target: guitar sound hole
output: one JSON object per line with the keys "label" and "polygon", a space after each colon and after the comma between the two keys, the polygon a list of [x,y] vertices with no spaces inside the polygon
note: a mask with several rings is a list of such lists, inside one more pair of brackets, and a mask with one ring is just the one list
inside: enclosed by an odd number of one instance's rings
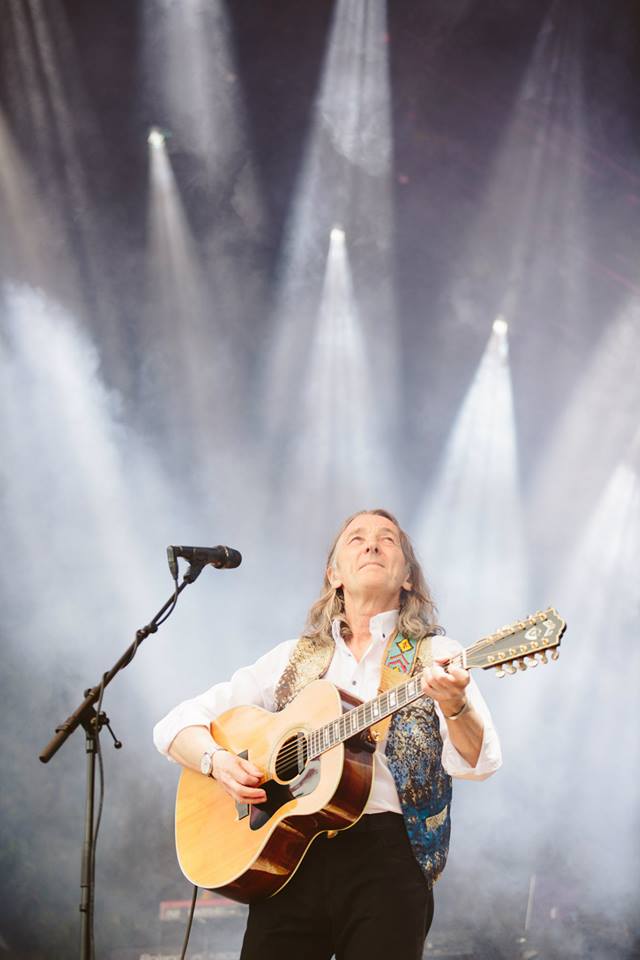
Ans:
{"label": "guitar sound hole", "polygon": [[303,733],[299,733],[284,742],[277,755],[275,766],[275,770],[278,780],[288,782],[299,776],[306,766],[308,756],[306,738]]}

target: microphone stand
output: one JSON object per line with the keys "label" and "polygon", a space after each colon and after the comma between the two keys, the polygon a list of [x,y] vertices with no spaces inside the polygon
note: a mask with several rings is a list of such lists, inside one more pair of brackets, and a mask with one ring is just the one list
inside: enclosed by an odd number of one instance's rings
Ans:
{"label": "microphone stand", "polygon": [[189,583],[193,583],[202,571],[204,564],[192,563],[179,586],[175,577],[176,588],[173,594],[148,624],[136,631],[134,641],[109,671],[105,673],[99,683],[84,691],[84,699],[68,718],[55,729],[55,735],[39,754],[41,763],[47,763],[76,729],[81,725],[85,731],[86,771],[86,790],[84,832],[81,872],[81,898],[79,908],[81,916],[80,960],[93,960],[94,854],[94,820],[95,762],[99,747],[98,739],[102,726],[107,726],[114,741],[114,747],[119,750],[123,745],[115,736],[110,726],[109,719],[101,709],[95,710],[94,703],[101,707],[104,690],[121,669],[131,662],[141,642],[151,634],[157,632],[158,627],[173,612],[180,594]]}

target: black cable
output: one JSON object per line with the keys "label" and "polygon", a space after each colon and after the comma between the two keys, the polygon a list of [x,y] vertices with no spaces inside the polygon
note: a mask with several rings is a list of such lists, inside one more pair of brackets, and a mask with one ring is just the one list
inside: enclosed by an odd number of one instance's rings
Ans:
{"label": "black cable", "polygon": [[166,621],[176,608],[179,596],[179,589],[177,577],[173,577],[175,588],[170,607],[162,617],[146,627],[136,631],[133,644],[125,663],[122,664],[122,667],[129,665],[135,656],[139,646],[143,639],[151,633],[155,633],[158,627]]}
{"label": "black cable", "polygon": [[175,590],[171,605],[164,616],[156,621],[156,627],[162,624],[167,620],[174,610],[178,601],[179,593],[178,579],[177,576],[173,578]]}
{"label": "black cable", "polygon": [[179,960],[185,960],[188,943],[192,926],[198,892],[198,887],[194,885],[189,917],[181,952]]}
{"label": "black cable", "polygon": [[105,687],[105,675],[103,675],[97,707],[95,722],[95,750],[98,761],[99,781],[99,789],[98,810],[93,833],[90,868],[91,882],[91,897],[88,905],[89,911],[89,921],[91,960],[95,958],[94,916],[95,884],[96,849],[98,836],[103,812],[105,789],[104,767],[100,741],[100,718]]}

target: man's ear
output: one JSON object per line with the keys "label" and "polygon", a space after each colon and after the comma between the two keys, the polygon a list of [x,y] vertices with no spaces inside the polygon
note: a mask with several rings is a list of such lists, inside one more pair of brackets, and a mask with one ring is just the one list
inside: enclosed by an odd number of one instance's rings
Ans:
{"label": "man's ear", "polygon": [[331,566],[327,568],[327,578],[330,584],[333,589],[337,589],[342,586],[342,580],[337,572],[336,568]]}
{"label": "man's ear", "polygon": [[402,589],[403,589],[407,592],[411,592],[413,588],[410,578],[410,573],[407,569],[407,575],[402,585]]}

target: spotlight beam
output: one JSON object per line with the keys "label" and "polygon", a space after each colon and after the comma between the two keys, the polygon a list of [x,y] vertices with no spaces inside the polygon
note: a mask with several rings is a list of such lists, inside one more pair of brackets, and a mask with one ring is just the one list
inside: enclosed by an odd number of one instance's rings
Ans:
{"label": "spotlight beam", "polygon": [[492,331],[483,355],[452,428],[434,481],[419,511],[417,542],[430,567],[437,572],[433,579],[435,592],[449,628],[457,637],[495,628],[495,623],[521,617],[520,611],[528,607],[525,547],[521,497],[518,478],[516,431],[505,330]]}

